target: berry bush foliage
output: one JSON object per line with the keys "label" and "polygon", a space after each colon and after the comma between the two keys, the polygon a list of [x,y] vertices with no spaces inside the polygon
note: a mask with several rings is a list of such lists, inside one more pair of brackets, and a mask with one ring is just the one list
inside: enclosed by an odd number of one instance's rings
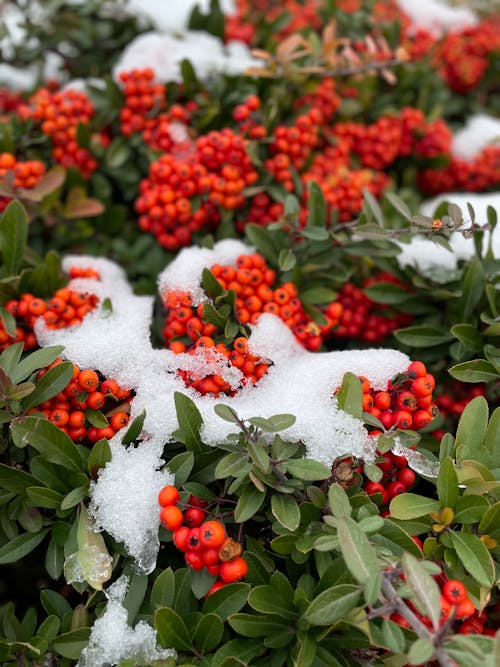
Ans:
{"label": "berry bush foliage", "polygon": [[155,3],[117,0],[1,2],[0,63],[0,662],[5,666],[66,667],[497,667],[500,663],[500,251],[496,229],[500,179],[499,3],[377,0],[253,0]]}

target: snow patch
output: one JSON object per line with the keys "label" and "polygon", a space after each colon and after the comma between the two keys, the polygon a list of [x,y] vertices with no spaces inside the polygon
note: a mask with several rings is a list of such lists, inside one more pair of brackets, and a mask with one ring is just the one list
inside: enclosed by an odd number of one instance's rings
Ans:
{"label": "snow patch", "polygon": [[491,144],[499,144],[500,140],[500,119],[484,114],[477,114],[470,117],[464,127],[454,134],[451,150],[454,157],[467,161],[471,161],[487,146]]}
{"label": "snow patch", "polygon": [[397,0],[397,4],[402,11],[408,16],[415,30],[422,29],[427,30],[437,37],[449,32],[458,32],[470,26],[478,25],[479,20],[477,16],[471,9],[463,7],[452,7],[444,0],[402,0]]}

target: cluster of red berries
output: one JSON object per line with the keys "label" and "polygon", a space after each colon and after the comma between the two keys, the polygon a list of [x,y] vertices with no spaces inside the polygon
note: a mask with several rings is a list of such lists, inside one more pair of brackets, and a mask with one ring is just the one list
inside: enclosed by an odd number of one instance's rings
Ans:
{"label": "cluster of red berries", "polygon": [[500,180],[500,148],[494,145],[484,147],[473,159],[467,161],[456,157],[451,158],[446,166],[439,168],[427,168],[418,173],[418,184],[422,191],[428,194],[438,194],[443,192],[460,191],[482,192],[492,187],[496,187]]}
{"label": "cluster of red berries", "polygon": [[48,302],[29,293],[23,293],[18,300],[12,299],[5,304],[6,309],[16,318],[20,318],[22,322],[28,329],[32,330],[37,317],[43,317],[49,329],[63,328],[80,324],[85,316],[97,306],[99,299],[95,294],[78,292],[67,288],[58,289]]}
{"label": "cluster of red berries", "polygon": [[[267,372],[268,364],[249,352],[247,339],[241,336],[235,339],[231,345],[216,342],[213,337],[219,330],[204,318],[205,303],[200,304],[195,310],[192,306],[192,296],[186,292],[172,291],[163,296],[163,301],[168,309],[163,334],[169,349],[177,354],[186,353],[199,357],[203,356],[207,366],[225,359],[226,363],[239,369],[243,375],[240,388],[248,384],[254,384]],[[197,390],[203,395],[211,394],[216,397],[221,394],[234,395],[236,390],[218,373],[208,372],[200,375],[192,371],[178,370],[186,385]],[[187,344],[181,339],[189,339],[193,342]]]}
{"label": "cluster of red berries", "polygon": [[342,309],[337,328],[332,331],[332,335],[337,338],[362,340],[368,343],[380,343],[395,330],[401,327],[408,326],[412,319],[412,314],[403,313],[383,304],[373,302],[362,290],[371,285],[388,282],[405,288],[403,283],[394,276],[386,272],[381,272],[364,281],[361,289],[351,282],[344,283],[336,298],[341,305]]}
{"label": "cluster of red berries", "polygon": [[[380,499],[379,504],[383,507],[387,506],[392,498],[406,492],[412,487],[415,482],[416,476],[414,472],[408,465],[408,459],[404,456],[399,456],[389,451],[384,454],[377,453],[376,465],[383,471],[383,476],[380,482],[375,482],[368,480],[364,481],[363,486],[364,490],[370,495],[380,494],[380,496],[376,496],[375,500]],[[356,471],[362,473],[362,471],[357,468]]]}
{"label": "cluster of red berries", "polygon": [[285,14],[289,19],[284,22],[280,22],[273,31],[273,37],[277,40],[304,29],[321,29],[323,21],[318,10],[319,8],[317,0],[282,0],[278,2],[274,0],[266,0],[261,2],[253,0],[236,0],[236,13],[227,18],[225,24],[226,28],[225,33],[226,39],[236,39],[235,35],[243,34],[249,44],[255,35],[247,30],[246,26],[250,25],[254,26],[262,23],[271,24]]}
{"label": "cluster of red berries", "polygon": [[18,92],[14,92],[3,86],[0,86],[0,122],[7,122],[11,113],[17,113],[19,107],[22,103],[22,97]]}
{"label": "cluster of red berries", "polygon": [[197,107],[196,103],[192,101],[183,106],[179,104],[171,105],[166,111],[166,94],[165,85],[154,82],[154,71],[150,68],[139,69],[135,68],[129,71],[122,71],[119,76],[123,85],[124,103],[120,111],[120,129],[123,135],[128,137],[137,132],[141,133],[143,139],[151,148],[165,152],[173,152],[177,154],[189,151],[191,147],[191,141],[185,132],[179,133],[175,124],[185,125],[190,120],[191,112]]}
{"label": "cluster of red berries", "polygon": [[[180,493],[176,487],[169,485],[159,491],[158,503],[161,507],[160,514],[160,520],[167,530],[172,531],[173,535],[173,542],[177,549],[183,553],[186,564],[195,571],[206,569],[209,574],[218,578],[207,593],[208,596],[226,584],[238,581],[248,573],[248,567],[246,561],[241,557],[242,549],[241,544],[228,537],[224,525],[218,520],[207,520],[207,509],[208,503],[191,494],[186,505],[180,502]],[[179,505],[185,506],[184,512],[180,509]]]}
{"label": "cluster of red berries", "polygon": [[264,192],[260,192],[252,197],[249,201],[249,210],[245,212],[244,216],[236,221],[236,226],[241,233],[247,224],[251,223],[261,226],[266,226],[280,219],[284,213],[284,207],[282,203],[272,200],[270,196]]}
{"label": "cluster of red berries", "polygon": [[[36,186],[45,173],[46,169],[44,164],[37,160],[18,161],[14,155],[8,152],[0,153],[0,182],[11,172],[13,180],[12,185],[12,189],[31,189]],[[9,197],[0,197],[0,212],[3,211],[11,200]]]}
{"label": "cluster of red berries", "polygon": [[[489,625],[489,616],[486,610],[480,612],[476,610],[474,604],[468,595],[467,589],[463,583],[455,579],[449,579],[442,573],[434,577],[440,588],[441,595],[440,600],[441,607],[440,624],[444,624],[453,613],[453,632],[460,634],[480,634],[494,637],[498,628]],[[430,629],[432,629],[432,622],[430,618],[422,615],[411,601],[407,599],[406,603],[420,621]],[[410,627],[408,622],[400,613],[393,613],[389,618],[405,629]]]}
{"label": "cluster of red berries", "polygon": [[[361,377],[363,396],[363,410],[379,420],[386,430],[394,428],[419,430],[429,425],[439,410],[433,401],[433,393],[435,386],[435,380],[432,374],[428,373],[425,365],[420,361],[413,361],[405,372],[393,380],[388,382],[386,390],[374,390],[367,378]],[[375,431],[371,435],[379,435],[380,431]]]}
{"label": "cluster of red berries", "polygon": [[[113,379],[102,379],[97,372],[91,369],[81,369],[74,363],[72,378],[66,387],[54,397],[29,410],[29,413],[41,413],[61,430],[65,432],[75,442],[85,444],[89,443],[93,444],[102,438],[110,439],[129,422],[129,416],[131,391],[121,388]],[[88,410],[106,412],[107,426],[95,427],[92,422],[92,414]],[[48,370],[61,363],[62,359],[57,359],[54,363],[38,373],[38,378],[42,377]]]}
{"label": "cluster of red berries", "polygon": [[460,32],[452,32],[445,36],[436,54],[436,62],[447,85],[454,91],[461,94],[465,94],[478,86],[485,75],[490,65],[490,54],[500,52],[500,43],[498,19],[494,20],[489,19],[481,22],[477,25],[468,27]]}
{"label": "cluster of red berries", "polygon": [[98,166],[96,159],[91,155],[87,149],[79,146],[77,139],[77,129],[79,124],[89,125],[94,112],[93,106],[85,93],[71,89],[53,92],[41,87],[30,99],[29,104],[20,107],[20,115],[25,120],[29,118],[40,123],[42,132],[51,138],[53,146],[52,155],[55,160],[64,167],[74,167],[79,170],[84,178],[89,178]]}
{"label": "cluster of red berries", "polygon": [[319,110],[321,114],[324,123],[330,123],[340,106],[341,102],[341,98],[336,91],[334,78],[324,77],[317,85],[313,91],[296,99],[294,103],[294,109],[300,109],[306,106]]}
{"label": "cluster of red berries", "polygon": [[314,106],[308,112],[297,117],[292,126],[280,125],[275,128],[273,134],[274,141],[270,145],[271,158],[265,161],[264,165],[287,190],[293,189],[293,182],[290,174],[280,173],[288,169],[284,166],[281,163],[277,164],[277,160],[288,158],[288,163],[298,171],[303,169],[314,147],[318,146],[319,138],[319,125],[324,120],[321,111]]}
{"label": "cluster of red berries", "polygon": [[246,135],[250,139],[262,139],[267,136],[267,129],[260,123],[256,113],[261,107],[261,99],[256,95],[248,95],[242,103],[237,105],[233,110],[232,114],[233,118],[239,125],[239,131],[242,135]]}

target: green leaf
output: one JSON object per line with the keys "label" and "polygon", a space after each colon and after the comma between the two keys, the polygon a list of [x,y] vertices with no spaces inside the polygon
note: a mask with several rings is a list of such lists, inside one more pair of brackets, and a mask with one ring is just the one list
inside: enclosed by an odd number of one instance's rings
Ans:
{"label": "green leaf", "polygon": [[183,651],[190,651],[192,646],[191,639],[186,625],[180,615],[172,609],[167,607],[163,607],[155,611],[155,627],[157,631],[158,639],[159,644],[163,647],[173,648]]}
{"label": "green leaf", "polygon": [[0,321],[6,333],[12,338],[16,338],[16,333],[17,323],[15,318],[5,307],[0,307]]}
{"label": "green leaf", "polygon": [[295,254],[289,249],[283,248],[280,252],[278,258],[278,264],[281,271],[285,272],[289,271],[295,267],[297,260]]}
{"label": "green leaf", "polygon": [[289,495],[274,493],[271,497],[271,507],[272,513],[277,520],[282,526],[291,531],[295,531],[299,525],[301,517],[299,507],[295,499]]}
{"label": "green leaf", "polygon": [[273,614],[265,615],[261,615],[245,613],[237,613],[232,615],[228,618],[228,622],[235,632],[243,636],[252,638],[270,636],[289,631],[291,635],[290,640],[294,637],[294,630],[292,626],[278,615]]}
{"label": "green leaf", "polygon": [[348,517],[339,517],[337,520],[337,529],[340,548],[347,567],[357,581],[364,584],[369,577],[373,577],[377,575],[379,571],[379,565],[375,551],[369,542],[365,534],[355,521]]}
{"label": "green leaf", "polygon": [[232,423],[239,424],[240,420],[237,414],[234,409],[229,406],[225,404],[216,404],[214,407],[214,411],[219,417],[225,421]]}
{"label": "green leaf", "polygon": [[314,481],[330,478],[330,470],[325,465],[313,460],[304,458],[305,459],[290,459],[286,461],[286,467],[289,473],[293,476],[304,481]]}
{"label": "green leaf", "polygon": [[224,479],[232,476],[236,477],[240,475],[246,464],[249,471],[251,467],[248,461],[248,456],[246,452],[235,451],[225,456],[218,462],[214,473],[215,479]]}
{"label": "green leaf", "polygon": [[466,347],[471,350],[478,351],[482,349],[483,339],[481,334],[476,327],[470,324],[457,324],[452,326],[450,330],[453,335]]}
{"label": "green leaf", "polygon": [[91,629],[89,628],[79,628],[77,629],[60,635],[53,641],[52,645],[55,651],[64,657],[73,660],[78,660],[80,657],[83,650],[88,643]]}
{"label": "green leaf", "polygon": [[406,220],[411,221],[412,216],[411,212],[405,202],[401,200],[398,196],[388,191],[385,195],[388,200],[392,205]]}
{"label": "green leaf", "polygon": [[62,494],[57,492],[52,489],[43,487],[33,486],[27,489],[26,493],[29,500],[34,506],[52,509],[60,509],[63,498]]}
{"label": "green leaf", "polygon": [[90,422],[91,425],[97,428],[105,428],[109,426],[108,420],[100,410],[86,409],[85,412],[86,419]]}
{"label": "green leaf", "polygon": [[336,395],[339,408],[351,415],[361,420],[363,411],[362,404],[362,386],[358,377],[350,372],[346,372],[343,377],[342,384]]}
{"label": "green leaf", "polygon": [[89,490],[88,484],[80,487],[75,488],[64,497],[61,503],[61,510],[65,510],[73,507],[80,503],[83,499],[87,497]]}
{"label": "green leaf", "polygon": [[473,312],[480,300],[484,289],[485,281],[485,276],[482,262],[478,257],[474,257],[469,263],[462,282],[462,296],[459,301],[459,308],[461,309],[462,321],[467,321]]}
{"label": "green leaf", "polygon": [[215,576],[209,574],[209,572],[204,568],[201,570],[193,570],[191,578],[191,589],[195,597],[199,599],[203,597],[207,594],[211,587],[215,582]]}
{"label": "green leaf", "polygon": [[484,397],[478,396],[467,404],[460,418],[456,434],[457,463],[467,459],[474,459],[476,452],[480,449],[485,437],[488,425],[488,403]]}
{"label": "green leaf", "polygon": [[21,559],[35,549],[42,541],[51,528],[43,528],[40,532],[34,533],[24,533],[16,537],[12,540],[0,547],[0,565],[3,565],[16,562]]}
{"label": "green leaf", "polygon": [[500,375],[494,365],[485,359],[474,359],[474,360],[463,362],[452,366],[448,371],[452,377],[463,382],[469,382],[473,383],[478,382],[488,382],[496,380]]}
{"label": "green leaf", "polygon": [[442,508],[448,507],[454,509],[458,496],[458,478],[453,461],[451,457],[446,457],[440,464],[439,473],[437,479],[437,491],[439,500]]}
{"label": "green leaf", "polygon": [[[470,524],[480,522],[488,512],[489,506],[488,501],[484,497],[475,495],[461,496],[456,503],[455,508],[455,515],[453,521],[455,523]],[[500,523],[498,524],[500,532]],[[500,520],[500,514],[498,518]]]}
{"label": "green leaf", "polygon": [[64,389],[70,383],[73,373],[73,364],[70,362],[63,362],[47,371],[37,383],[33,391],[22,403],[23,410],[28,410],[52,398]]}
{"label": "green leaf", "polygon": [[413,519],[427,515],[431,512],[439,511],[440,507],[439,502],[433,499],[422,496],[412,493],[405,493],[395,497],[391,500],[389,508],[391,517],[396,519],[405,520]]}
{"label": "green leaf", "polygon": [[322,626],[331,624],[343,618],[356,607],[361,597],[361,591],[358,585],[342,584],[327,589],[318,595],[310,604],[304,613],[304,618],[314,625]]}
{"label": "green leaf", "polygon": [[20,269],[27,239],[27,218],[26,213],[22,205],[14,199],[7,207],[0,219],[0,250],[2,254],[3,264],[7,273],[12,275],[16,275]]}
{"label": "green leaf", "polygon": [[314,181],[310,181],[308,184],[308,220],[307,225],[310,226],[325,227],[327,220],[327,213],[326,204],[321,187]]}
{"label": "green leaf", "polygon": [[425,348],[447,343],[453,340],[453,335],[444,328],[436,327],[428,325],[417,325],[396,330],[394,334],[400,342],[411,347]]}
{"label": "green leaf", "polygon": [[408,300],[408,291],[396,284],[382,281],[364,288],[363,291],[369,299],[380,304],[390,304],[392,305],[401,304]]}
{"label": "green leaf", "polygon": [[65,615],[66,614],[72,612],[72,608],[66,599],[61,595],[55,591],[47,588],[41,591],[40,597],[41,603],[47,614],[57,616],[62,621]]}
{"label": "green leaf", "polygon": [[203,604],[202,610],[203,614],[214,613],[224,622],[230,615],[237,613],[246,603],[250,588],[248,584],[240,583],[231,583],[211,594]]}
{"label": "green leaf", "polygon": [[241,493],[236,506],[234,514],[234,518],[237,523],[242,523],[248,520],[256,514],[262,505],[267,493],[259,491],[253,484],[248,484]]}
{"label": "green leaf", "polygon": [[403,653],[405,646],[405,638],[400,626],[395,622],[385,619],[382,625],[382,635],[385,647],[395,653]]}
{"label": "green leaf", "polygon": [[47,420],[36,417],[27,417],[12,424],[11,425],[11,431],[16,440],[16,444],[19,442],[28,443],[47,459],[46,460],[52,463],[58,464],[73,472],[79,472],[83,471],[83,464],[77,447],[73,441],[63,432],[53,424]]}
{"label": "green leaf", "polygon": [[10,374],[12,381],[16,383],[25,379],[35,371],[48,366],[59,357],[64,348],[63,346],[53,346],[42,348],[31,353],[23,359],[15,366]]}
{"label": "green leaf", "polygon": [[334,517],[340,518],[341,517],[350,517],[352,510],[349,499],[343,487],[338,482],[330,485],[328,492],[328,498],[330,509]]}
{"label": "green leaf", "polygon": [[248,596],[248,604],[257,611],[266,614],[277,614],[283,619],[287,619],[291,620],[296,618],[296,612],[291,606],[289,600],[281,598],[273,587],[269,585],[256,586],[251,590]]}
{"label": "green leaf", "polygon": [[193,643],[195,648],[205,653],[213,650],[218,646],[222,639],[224,628],[223,623],[217,615],[213,614],[205,614],[200,620],[194,632]]}
{"label": "green leaf", "polygon": [[30,486],[36,485],[36,479],[31,475],[21,470],[4,464],[0,464],[0,488],[13,492],[19,495],[23,493]]}
{"label": "green leaf", "polygon": [[4,349],[0,356],[0,367],[14,382],[14,373],[17,366],[22,355],[24,347],[24,343],[15,343]]}
{"label": "green leaf", "polygon": [[89,473],[94,478],[98,470],[102,468],[112,459],[112,455],[109,443],[106,439],[102,438],[95,443],[90,451],[87,461],[87,466]]}
{"label": "green leaf", "polygon": [[500,461],[500,408],[496,408],[490,418],[485,438],[484,437],[483,449],[489,455],[491,467],[495,467],[495,462]]}
{"label": "green leaf", "polygon": [[322,286],[318,286],[300,292],[300,300],[304,303],[309,303],[315,305],[324,305],[332,303],[337,298],[337,292]]}
{"label": "green leaf", "polygon": [[143,410],[130,424],[122,439],[123,445],[128,445],[135,441],[141,434],[146,415],[145,409]]}
{"label": "green leaf", "polygon": [[480,585],[488,588],[492,586],[495,580],[495,568],[491,556],[483,542],[477,536],[464,532],[459,533],[455,532],[451,532],[450,534],[453,545],[461,562],[465,568]]}
{"label": "green leaf", "polygon": [[479,530],[481,534],[486,535],[500,542],[500,500],[490,507],[484,514],[479,524]]}
{"label": "green leaf", "polygon": [[174,601],[175,587],[175,579],[172,568],[169,567],[161,572],[154,582],[150,596],[150,602],[154,609],[157,609],[161,607],[171,607]]}
{"label": "green leaf", "polygon": [[179,392],[174,392],[174,399],[179,428],[187,448],[192,451],[200,453],[206,450],[206,446],[202,442],[200,435],[200,430],[202,423],[202,418],[200,413],[194,402],[186,395]]}
{"label": "green leaf", "polygon": [[316,640],[311,634],[299,630],[297,633],[297,639],[295,659],[295,664],[305,667],[310,667],[312,664],[316,654]]}
{"label": "green leaf", "polygon": [[418,638],[411,645],[408,652],[408,662],[413,665],[426,663],[433,657],[434,649],[432,642],[428,639]]}
{"label": "green leaf", "polygon": [[194,465],[194,454],[191,450],[186,452],[182,452],[171,459],[168,463],[168,470],[175,475],[175,486],[179,487],[186,482],[190,475]]}
{"label": "green leaf", "polygon": [[221,295],[224,290],[221,284],[209,269],[204,268],[202,272],[202,285],[204,290],[207,294],[213,298]]}
{"label": "green leaf", "polygon": [[421,562],[408,553],[404,553],[402,557],[402,563],[407,583],[413,594],[413,599],[422,614],[428,616],[433,622],[434,628],[438,627],[441,612],[440,607],[440,591],[438,585],[427,571]]}

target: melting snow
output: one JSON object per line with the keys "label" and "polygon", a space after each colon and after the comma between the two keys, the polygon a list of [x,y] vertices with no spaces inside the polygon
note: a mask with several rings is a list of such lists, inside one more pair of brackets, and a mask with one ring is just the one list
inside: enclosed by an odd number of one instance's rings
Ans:
{"label": "melting snow", "polygon": [[471,9],[463,7],[452,7],[444,0],[401,0],[397,0],[398,7],[408,15],[414,28],[427,30],[438,36],[450,32],[458,32],[470,26],[478,24],[478,19],[476,15]]}
{"label": "melting snow", "polygon": [[[35,330],[41,345],[65,345],[65,356],[84,368],[94,368],[136,393],[131,403],[131,418],[146,410],[142,441],[135,447],[124,447],[119,432],[110,442],[113,458],[99,474],[91,489],[90,513],[95,521],[94,529],[105,530],[124,544],[141,572],[149,572],[154,568],[158,549],[158,517],[157,494],[162,486],[172,482],[173,478],[167,471],[161,471],[163,448],[178,427],[173,397],[175,390],[189,395],[196,404],[204,420],[202,435],[206,443],[214,445],[226,440],[235,427],[217,417],[213,409],[217,403],[229,403],[243,419],[255,416],[268,417],[282,412],[296,415],[296,423],[284,432],[285,437],[304,441],[308,456],[330,466],[337,456],[348,453],[370,460],[373,456],[374,445],[360,421],[339,410],[331,392],[340,386],[345,371],[366,376],[374,388],[384,388],[388,379],[407,368],[409,358],[399,351],[379,349],[322,353],[311,353],[302,348],[286,325],[271,313],[262,315],[250,336],[249,345],[252,352],[274,363],[256,387],[246,386],[235,397],[200,396],[195,390],[188,388],[177,374],[177,368],[206,371],[206,360],[186,354],[178,355],[167,349],[154,350],[149,338],[153,304],[153,298],[134,295],[121,269],[107,259],[77,256],[65,258],[63,265],[66,270],[71,266],[93,267],[100,273],[101,280],[78,278],[70,282],[70,288],[99,294],[100,305],[86,317],[81,325],[65,329],[48,330],[42,317],[36,323]],[[199,301],[205,298],[199,284],[202,269],[216,263],[233,262],[239,254],[254,250],[237,241],[221,241],[211,250],[196,248],[184,249],[159,277],[160,293],[173,289],[192,290]],[[239,370],[224,365],[227,361],[216,356],[215,365],[234,387],[239,386]],[[111,302],[111,312],[101,306],[107,297]]]}
{"label": "melting snow", "polygon": [[464,127],[454,134],[452,145],[452,152],[454,156],[462,160],[471,161],[488,145],[500,142],[500,120],[491,116],[484,114],[477,114],[470,117]]}
{"label": "melting snow", "polygon": [[139,621],[134,628],[128,625],[127,611],[123,604],[128,587],[128,580],[127,576],[122,576],[106,591],[108,601],[106,609],[102,616],[96,620],[93,626],[88,644],[81,655],[76,667],[110,667],[118,664],[123,660],[134,658],[142,664],[149,664],[156,660],[165,660],[170,657],[177,657],[174,649],[158,649],[156,631],[150,625],[143,621]]}

